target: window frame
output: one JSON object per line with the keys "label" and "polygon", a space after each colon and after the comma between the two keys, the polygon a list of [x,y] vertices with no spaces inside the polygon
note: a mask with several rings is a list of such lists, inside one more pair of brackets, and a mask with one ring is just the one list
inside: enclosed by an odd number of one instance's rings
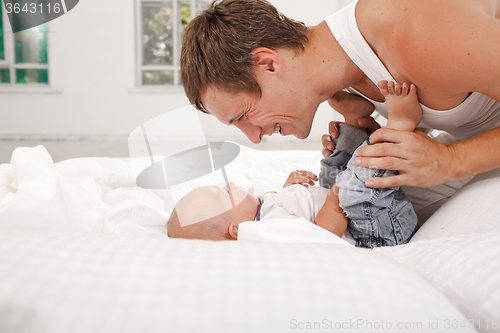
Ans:
{"label": "window frame", "polygon": [[[180,31],[182,25],[180,12],[181,6],[181,2],[190,2],[190,20],[194,18],[197,14],[197,3],[200,2],[210,4],[210,0],[135,0],[136,46],[136,59],[135,74],[136,78],[135,82],[137,88],[154,90],[160,88],[176,88],[172,90],[182,88],[180,76],[181,35]],[[173,25],[172,29],[173,41],[172,56],[173,60],[173,64],[155,65],[143,65],[143,50],[144,46],[143,41],[143,17],[142,6],[144,2],[172,3],[173,19],[172,17]],[[173,84],[143,84],[142,73],[147,70],[156,71],[173,71]]]}
{"label": "window frame", "polygon": [[[51,87],[50,53],[49,49],[51,42],[50,44],[49,22],[45,23],[47,30],[47,64],[35,63],[24,63],[16,64],[15,59],[15,54],[14,35],[4,3],[6,1],[1,1],[0,6],[2,6],[2,13],[4,48],[5,59],[0,61],[0,66],[4,69],[8,66],[10,78],[10,83],[0,83],[0,88],[11,87],[41,87],[39,88],[47,87]],[[46,83],[33,82],[27,83],[17,83],[16,72],[17,69],[40,69],[48,71],[48,82]]]}

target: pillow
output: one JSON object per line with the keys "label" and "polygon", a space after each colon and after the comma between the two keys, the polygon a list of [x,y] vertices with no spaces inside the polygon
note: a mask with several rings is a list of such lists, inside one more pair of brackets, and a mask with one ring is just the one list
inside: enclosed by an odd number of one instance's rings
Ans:
{"label": "pillow", "polygon": [[487,232],[479,234],[460,235],[416,241],[401,246],[382,248],[375,250],[389,255],[425,279],[441,292],[468,318],[475,323],[477,328],[486,332],[498,331],[500,323],[500,267],[497,262],[500,255],[500,247],[498,243],[500,239],[500,232]]}
{"label": "pillow", "polygon": [[500,231],[500,169],[477,175],[468,183],[460,189],[441,207],[434,213],[414,235],[411,242],[419,240],[430,239],[456,235],[466,235],[474,233],[479,233],[487,231]]}

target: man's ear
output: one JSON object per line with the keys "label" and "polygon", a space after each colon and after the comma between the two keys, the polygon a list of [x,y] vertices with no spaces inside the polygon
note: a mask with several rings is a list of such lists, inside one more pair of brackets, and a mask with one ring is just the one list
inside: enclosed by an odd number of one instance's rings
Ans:
{"label": "man's ear", "polygon": [[269,74],[276,74],[280,77],[284,72],[285,68],[283,59],[277,51],[264,47],[260,47],[253,50],[251,54],[255,56],[256,60],[256,65],[255,65],[257,72]]}
{"label": "man's ear", "polygon": [[228,230],[229,234],[233,239],[237,240],[238,236],[238,223],[234,222],[231,222],[229,225]]}

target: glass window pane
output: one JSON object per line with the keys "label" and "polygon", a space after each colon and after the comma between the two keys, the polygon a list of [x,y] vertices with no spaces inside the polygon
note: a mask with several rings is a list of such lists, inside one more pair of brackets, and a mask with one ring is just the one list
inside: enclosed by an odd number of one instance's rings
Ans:
{"label": "glass window pane", "polygon": [[143,37],[143,64],[173,64],[173,12],[172,3],[144,2],[142,9]]}
{"label": "glass window pane", "polygon": [[209,8],[210,6],[210,2],[208,1],[198,1],[200,0],[196,1],[197,14],[202,11]]}
{"label": "glass window pane", "polygon": [[15,63],[32,63],[47,64],[47,37],[46,24],[43,24],[36,27],[16,33],[14,34],[15,40]]}
{"label": "glass window pane", "polygon": [[0,69],[0,83],[10,83],[10,70],[8,69]]}
{"label": "glass window pane", "polygon": [[16,69],[16,82],[19,83],[48,83],[48,70],[44,69]]}
{"label": "glass window pane", "polygon": [[142,83],[145,85],[172,84],[173,84],[173,71],[169,70],[165,71],[143,71],[142,76]]}
{"label": "glass window pane", "polygon": [[182,1],[181,4],[180,9],[181,7],[181,35],[183,32],[185,27],[189,22],[191,19],[191,2],[189,1]]}
{"label": "glass window pane", "polygon": [[[2,1],[0,0],[0,60],[4,60],[5,58],[4,42],[3,31],[3,17],[2,13],[3,7]],[[3,82],[2,80],[1,82]]]}

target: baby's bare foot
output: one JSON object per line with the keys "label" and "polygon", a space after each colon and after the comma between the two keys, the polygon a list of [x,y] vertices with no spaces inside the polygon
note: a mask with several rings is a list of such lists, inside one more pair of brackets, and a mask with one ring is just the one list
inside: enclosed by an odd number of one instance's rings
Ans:
{"label": "baby's bare foot", "polygon": [[364,129],[359,126],[358,121],[359,119],[370,116],[374,110],[374,105],[370,102],[360,96],[342,91],[339,91],[332,96],[328,101],[329,105],[338,112],[344,116],[346,124],[350,125],[357,128]]}
{"label": "baby's bare foot", "polygon": [[404,83],[402,85],[398,83],[384,81],[380,81],[378,85],[382,93],[385,97],[388,110],[388,115],[387,128],[390,128],[407,131],[414,131],[415,127],[419,124],[422,118],[422,110],[418,101],[416,85],[412,84]]}

